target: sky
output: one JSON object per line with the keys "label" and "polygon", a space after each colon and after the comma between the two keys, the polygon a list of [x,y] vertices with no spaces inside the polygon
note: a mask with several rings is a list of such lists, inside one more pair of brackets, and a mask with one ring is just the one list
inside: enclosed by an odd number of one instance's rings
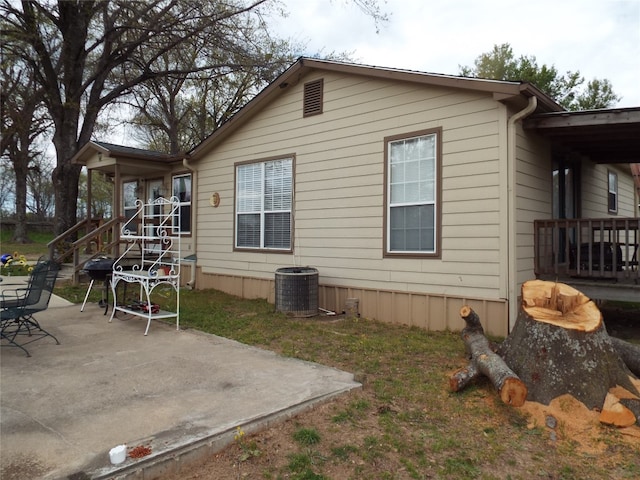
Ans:
{"label": "sky", "polygon": [[307,55],[318,53],[348,52],[355,63],[457,75],[461,66],[471,66],[480,54],[491,51],[494,45],[509,43],[515,56],[535,56],[539,65],[555,66],[559,73],[579,71],[586,81],[596,78],[610,80],[615,93],[622,97],[616,107],[640,107],[640,0],[379,0],[380,7],[389,15],[389,20],[377,29],[372,19],[361,12],[352,0],[284,0],[285,8],[289,13],[288,17],[273,22],[281,37],[289,37],[305,44]]}

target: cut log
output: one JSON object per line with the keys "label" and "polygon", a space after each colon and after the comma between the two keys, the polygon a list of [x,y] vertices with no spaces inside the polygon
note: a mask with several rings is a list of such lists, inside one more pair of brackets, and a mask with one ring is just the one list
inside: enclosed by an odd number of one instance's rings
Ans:
{"label": "cut log", "polygon": [[610,337],[611,340],[616,350],[623,361],[629,369],[635,376],[640,377],[640,345],[630,343],[615,337]]}
{"label": "cut log", "polygon": [[604,424],[620,427],[627,427],[636,424],[636,417],[633,412],[620,403],[620,399],[613,393],[609,392],[605,397],[605,401],[599,416],[599,421]]}
{"label": "cut log", "polygon": [[[618,399],[620,404],[624,406],[634,414],[636,419],[636,424],[640,425],[640,398],[627,390],[621,387],[617,387],[610,389],[609,394],[615,395]],[[638,380],[632,382],[637,386],[638,384]]]}
{"label": "cut log", "polygon": [[513,329],[497,351],[506,363],[526,385],[528,389],[527,400],[549,405],[550,401],[564,394],[569,394],[590,408],[601,409],[610,388],[620,385],[635,395],[640,395],[632,382],[633,375],[619,355],[604,327],[600,311],[592,301],[580,292],[565,284],[535,280],[522,284],[522,304]]}
{"label": "cut log", "polygon": [[460,311],[460,315],[466,321],[466,326],[461,333],[467,352],[471,358],[470,365],[454,373],[450,378],[450,387],[452,391],[459,391],[481,373],[487,377],[498,391],[501,399],[504,403],[515,406],[523,406],[527,396],[527,387],[507,365],[500,356],[493,352],[485,335],[478,316],[469,306],[463,306]]}
{"label": "cut log", "polygon": [[474,380],[482,374],[478,369],[475,364],[471,363],[465,367],[461,368],[455,372],[450,376],[449,381],[450,391],[457,392],[463,389]]}

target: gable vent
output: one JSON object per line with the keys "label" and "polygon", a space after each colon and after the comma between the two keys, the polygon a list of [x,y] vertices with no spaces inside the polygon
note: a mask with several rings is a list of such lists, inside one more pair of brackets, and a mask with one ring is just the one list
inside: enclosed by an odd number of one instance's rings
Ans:
{"label": "gable vent", "polygon": [[304,84],[303,114],[304,117],[321,114],[323,110],[323,78],[315,81]]}

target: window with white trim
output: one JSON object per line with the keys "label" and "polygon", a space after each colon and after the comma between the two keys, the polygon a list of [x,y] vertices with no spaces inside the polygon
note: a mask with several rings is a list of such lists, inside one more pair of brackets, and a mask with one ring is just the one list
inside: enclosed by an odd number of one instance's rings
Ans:
{"label": "window with white trim", "polygon": [[439,141],[440,129],[427,132],[423,132],[385,139],[386,149],[386,169],[387,189],[385,246],[387,255],[402,254],[435,256],[439,255],[439,184]]}
{"label": "window with white trim", "polygon": [[617,173],[609,170],[608,173],[608,211],[611,213],[618,213],[618,178]]}
{"label": "window with white trim", "polygon": [[136,202],[138,199],[138,181],[124,181],[123,184],[123,188],[122,192],[123,196],[123,212],[126,219],[134,217],[137,212],[138,208]]}
{"label": "window with white trim", "polygon": [[281,159],[242,164],[236,165],[236,219],[235,248],[283,250],[290,251],[292,247],[292,214],[293,180],[292,176],[293,166],[293,158]]}
{"label": "window with white trim", "polygon": [[183,174],[173,176],[172,181],[172,196],[178,198],[179,202],[180,222],[180,234],[187,234],[191,233],[191,209],[192,187],[192,178],[191,174]]}

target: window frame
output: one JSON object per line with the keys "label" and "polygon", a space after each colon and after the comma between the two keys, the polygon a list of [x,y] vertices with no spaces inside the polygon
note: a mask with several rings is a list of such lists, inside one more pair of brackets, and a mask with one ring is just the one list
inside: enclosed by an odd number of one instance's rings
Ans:
{"label": "window frame", "polygon": [[[259,159],[234,163],[234,210],[233,233],[233,250],[241,252],[262,252],[292,254],[294,247],[294,234],[295,230],[294,221],[295,191],[295,167],[296,161],[294,154],[282,155]],[[289,213],[289,247],[285,248],[265,247],[265,212],[265,192],[264,188],[265,176],[265,167],[268,162],[290,160],[291,164],[291,193]],[[261,192],[260,223],[260,246],[238,246],[238,239],[239,215],[243,213],[238,211],[239,200],[238,197],[239,190],[238,185],[238,173],[240,168],[247,165],[256,165],[261,164],[261,180],[263,188]],[[280,210],[284,212],[287,210]]]}
{"label": "window frame", "polygon": [[[180,236],[188,236],[192,234],[193,216],[192,200],[193,198],[193,174],[189,172],[184,172],[180,173],[175,173],[171,175],[171,196],[179,199],[179,209],[181,222],[180,227]],[[181,177],[187,177],[190,179],[189,184],[189,188],[187,191],[189,196],[188,200],[181,200],[176,194],[175,181]],[[183,209],[188,207],[189,211],[189,227],[186,231],[182,221],[183,217]]]}
{"label": "window frame", "polygon": [[[607,172],[607,201],[608,213],[614,214],[618,214],[619,188],[619,184],[618,175],[615,171],[608,169]],[[612,186],[612,177],[615,181],[615,185]],[[614,204],[612,208],[612,199]]]}
{"label": "window frame", "polygon": [[[431,258],[440,260],[442,253],[442,137],[442,127],[427,129],[384,137],[384,197],[383,206],[384,210],[383,221],[383,257],[419,258],[424,259]],[[414,250],[408,251],[390,250],[390,241],[391,230],[390,226],[392,205],[390,201],[391,197],[390,150],[392,143],[427,136],[433,136],[435,140],[434,189],[434,247],[433,251],[420,251]],[[423,202],[423,206],[432,202]]]}
{"label": "window frame", "polygon": [[[135,216],[139,208],[138,202],[140,195],[139,196],[140,185],[138,180],[124,180],[122,183],[122,215],[128,220]],[[132,194],[133,195],[128,197],[128,194]]]}

